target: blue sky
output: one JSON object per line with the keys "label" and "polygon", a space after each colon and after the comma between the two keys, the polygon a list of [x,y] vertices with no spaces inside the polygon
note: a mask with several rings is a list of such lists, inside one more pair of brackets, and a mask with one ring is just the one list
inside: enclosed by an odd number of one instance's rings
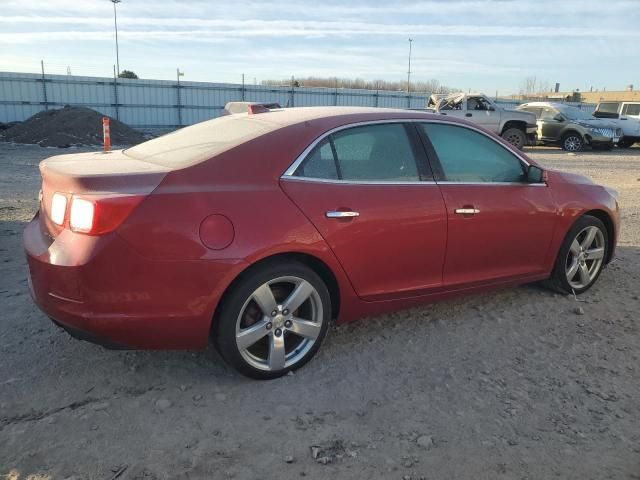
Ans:
{"label": "blue sky", "polygon": [[[239,82],[243,72],[248,83],[264,79],[314,75],[394,80],[406,80],[409,37],[413,38],[412,79],[419,80],[437,79],[444,85],[501,94],[517,93],[526,76],[535,75],[541,83],[560,83],[563,90],[598,88],[621,89],[632,83],[640,87],[640,0],[541,0],[489,1],[466,0],[338,1],[275,0],[264,2],[241,0],[230,1],[124,0],[118,6],[120,68],[133,70],[142,78],[175,79],[176,66],[185,72],[184,80],[198,81]],[[108,0],[0,0],[0,71],[38,72],[43,58],[48,73],[67,73],[67,66],[74,75],[110,76],[115,60],[112,3]]]}

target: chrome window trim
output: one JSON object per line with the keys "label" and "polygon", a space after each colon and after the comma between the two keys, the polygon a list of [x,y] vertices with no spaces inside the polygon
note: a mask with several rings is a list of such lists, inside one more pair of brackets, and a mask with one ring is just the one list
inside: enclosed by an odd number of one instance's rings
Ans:
{"label": "chrome window trim", "polygon": [[390,181],[382,180],[378,181],[374,180],[351,180],[329,179],[310,177],[286,176],[282,175],[281,179],[304,182],[339,184],[356,185],[407,185],[411,186],[430,185],[437,185],[437,182],[432,180],[428,181]]}
{"label": "chrome window trim", "polygon": [[470,185],[476,185],[505,186],[522,186],[545,187],[548,185],[543,182],[536,183],[520,182],[469,182],[447,181],[438,181],[437,184],[440,185],[463,185],[461,186]]}
{"label": "chrome window trim", "polygon": [[294,161],[285,172],[281,175],[280,179],[290,179],[328,183],[367,184],[413,185],[414,184],[448,184],[471,185],[513,185],[546,186],[546,183],[531,184],[524,182],[456,182],[442,181],[438,182],[417,180],[413,181],[378,181],[327,179],[308,177],[298,177],[293,175],[296,170],[316,146],[324,139],[332,134],[346,129],[363,126],[394,123],[431,123],[446,124],[460,127],[475,131],[487,137],[514,156],[528,167],[531,164],[519,154],[507,148],[499,143],[490,134],[474,126],[462,124],[438,118],[439,119],[428,118],[418,119],[414,118],[378,120],[372,120],[347,124],[336,127],[322,134],[311,143],[305,149]]}

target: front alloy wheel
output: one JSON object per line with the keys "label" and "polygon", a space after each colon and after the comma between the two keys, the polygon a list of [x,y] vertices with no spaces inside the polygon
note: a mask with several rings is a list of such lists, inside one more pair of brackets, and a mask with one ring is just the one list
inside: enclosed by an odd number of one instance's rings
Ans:
{"label": "front alloy wheel", "polygon": [[222,304],[220,313],[217,317],[217,345],[224,359],[244,375],[260,379],[276,378],[304,365],[317,351],[326,333],[331,313],[331,304],[327,287],[319,276],[307,266],[296,262],[284,262],[259,267],[243,275],[243,279],[236,286]]}
{"label": "front alloy wheel", "polygon": [[609,251],[608,234],[606,227],[600,219],[590,215],[584,215],[575,222],[566,235],[557,257],[551,277],[546,281],[546,285],[559,292],[580,294],[589,289],[595,282],[599,276],[607,260]]}
{"label": "front alloy wheel", "polygon": [[566,277],[569,284],[574,290],[581,290],[587,287],[593,282],[600,271],[604,260],[605,246],[604,233],[596,226],[588,226],[579,232],[572,242],[566,260],[565,265]]}
{"label": "front alloy wheel", "polygon": [[582,150],[584,146],[584,142],[581,136],[575,133],[570,133],[563,138],[562,143],[562,147],[565,151],[574,152],[578,152]]}

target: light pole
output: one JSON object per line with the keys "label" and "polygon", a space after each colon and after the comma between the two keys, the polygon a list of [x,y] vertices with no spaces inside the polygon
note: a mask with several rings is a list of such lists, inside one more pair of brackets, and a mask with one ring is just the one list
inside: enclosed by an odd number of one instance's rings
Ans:
{"label": "light pole", "polygon": [[116,56],[117,76],[121,75],[120,74],[119,61],[119,53],[118,38],[117,19],[116,4],[121,2],[121,0],[109,0],[113,3],[114,13],[114,22],[115,30],[116,52]]}
{"label": "light pole", "polygon": [[179,68],[176,69],[177,79],[176,89],[177,97],[177,103],[178,123],[181,128],[182,126],[182,115],[181,111],[182,105],[181,106],[180,84],[180,76],[184,76],[184,72],[181,72]]}
{"label": "light pole", "polygon": [[408,39],[409,43],[409,53],[408,66],[408,70],[407,75],[408,73],[407,82],[407,92],[409,95],[410,91],[410,83],[411,67],[411,63],[412,43],[413,39],[410,38]]}

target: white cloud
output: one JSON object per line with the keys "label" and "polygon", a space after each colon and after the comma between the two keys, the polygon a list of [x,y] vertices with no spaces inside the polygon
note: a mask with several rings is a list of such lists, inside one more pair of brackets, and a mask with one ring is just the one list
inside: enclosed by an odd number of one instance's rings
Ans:
{"label": "white cloud", "polygon": [[[566,78],[603,84],[610,81],[632,83],[639,73],[640,54],[635,44],[639,42],[640,0],[608,0],[605,6],[600,2],[580,0],[504,0],[498,1],[460,0],[313,1],[197,0],[125,0],[117,6],[122,63],[156,77],[174,71],[177,63],[202,80],[232,80],[244,72],[264,78],[293,74],[397,79],[406,75],[407,37],[415,38],[413,69],[417,79],[437,76],[443,83],[476,85],[480,82],[514,84],[530,73],[565,82]],[[3,69],[21,70],[25,62],[19,59],[31,58],[38,68],[40,58],[57,70],[71,64],[75,73],[109,70],[113,62],[113,5],[107,0],[1,0],[0,39]]]}

